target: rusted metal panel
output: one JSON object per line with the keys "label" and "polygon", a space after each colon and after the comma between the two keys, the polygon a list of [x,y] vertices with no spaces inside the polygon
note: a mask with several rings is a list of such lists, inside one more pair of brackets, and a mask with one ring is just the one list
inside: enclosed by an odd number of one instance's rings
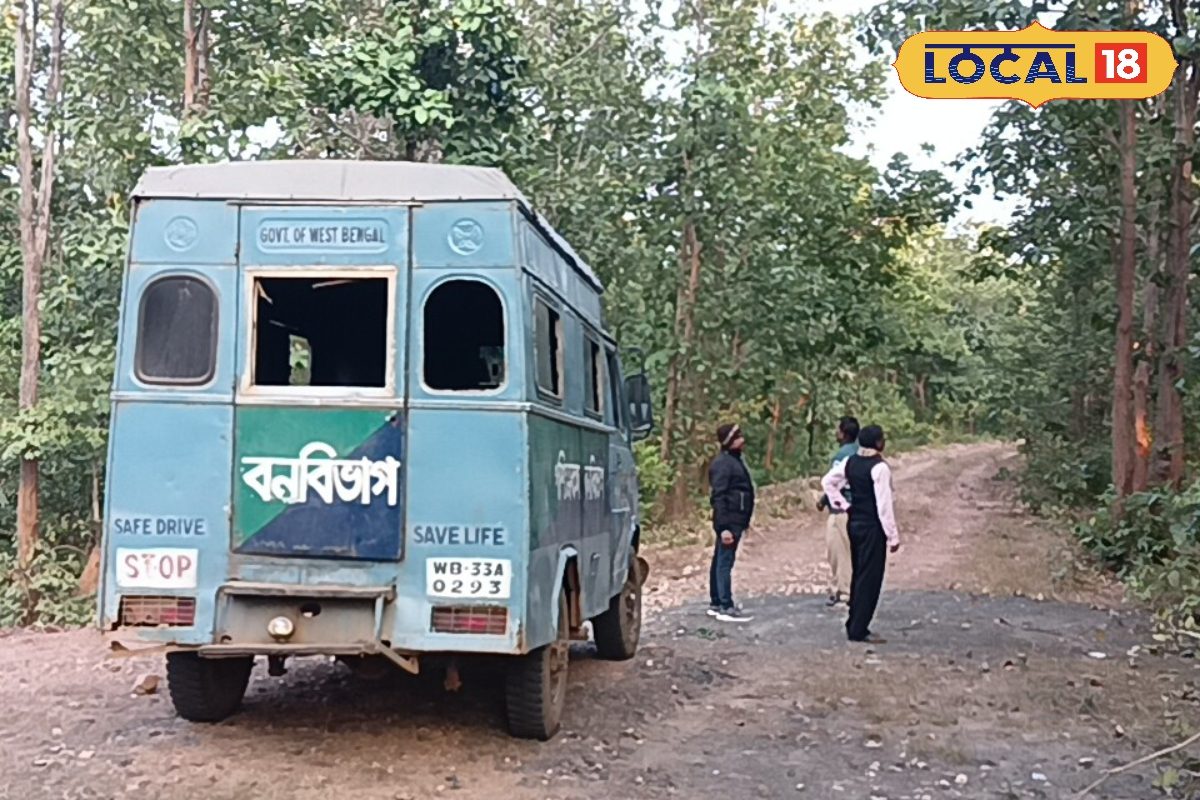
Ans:
{"label": "rusted metal panel", "polygon": [[308,597],[312,598],[329,597],[352,598],[368,598],[383,597],[389,601],[395,598],[396,590],[394,585],[378,586],[360,586],[345,584],[318,584],[306,585],[248,582],[231,582],[220,587],[219,593],[231,595],[252,595],[274,597]]}

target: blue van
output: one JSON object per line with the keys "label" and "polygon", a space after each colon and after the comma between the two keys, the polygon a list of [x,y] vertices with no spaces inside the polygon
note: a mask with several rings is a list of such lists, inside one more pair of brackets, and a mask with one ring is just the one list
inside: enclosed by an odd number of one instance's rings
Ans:
{"label": "blue van", "polygon": [[547,739],[556,732],[564,709],[569,642],[592,634],[601,657],[630,659],[638,646],[646,562],[639,557],[638,484],[631,444],[652,429],[649,387],[643,372],[624,378],[616,344],[605,328],[599,279],[499,170],[412,163],[317,160],[230,163],[149,169],[136,188],[128,263],[124,279],[108,456],[100,624],[116,648],[165,651],[169,692],[177,713],[193,721],[218,721],[238,710],[256,657],[264,656],[273,675],[290,656],[334,655],[354,666],[389,662],[416,674],[424,657],[504,656],[508,725],[516,736]]}

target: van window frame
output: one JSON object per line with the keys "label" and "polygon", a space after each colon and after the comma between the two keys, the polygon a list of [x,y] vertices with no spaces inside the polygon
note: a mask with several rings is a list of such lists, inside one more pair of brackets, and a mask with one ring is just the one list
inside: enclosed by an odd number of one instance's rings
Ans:
{"label": "van window frame", "polygon": [[[309,398],[348,398],[392,399],[397,398],[396,293],[399,271],[395,265],[378,264],[374,265],[344,265],[242,266],[242,298],[249,327],[241,348],[243,360],[238,380],[239,394],[249,398],[268,398],[279,400]],[[261,386],[254,383],[258,328],[256,280],[273,278],[385,279],[387,283],[387,309],[385,317],[385,361],[384,386]],[[238,336],[247,330],[244,323],[239,322]]]}
{"label": "van window frame", "polygon": [[[585,416],[601,422],[606,422],[606,413],[608,402],[605,396],[605,390],[608,383],[606,356],[606,347],[601,337],[588,326],[583,324],[583,364],[585,369],[583,408]],[[590,405],[593,393],[599,402],[598,408],[592,409]],[[597,358],[592,361],[593,347]],[[597,366],[601,374],[597,375]]]}
{"label": "van window frame", "polygon": [[[158,390],[199,390],[211,388],[216,381],[220,356],[220,324],[222,305],[221,294],[216,284],[206,275],[190,270],[179,269],[157,272],[143,283],[138,293],[136,325],[134,331],[134,348],[131,374],[135,382],[144,388]],[[157,283],[179,279],[192,280],[204,286],[212,296],[214,310],[210,332],[211,356],[207,373],[202,379],[179,379],[148,376],[141,369],[142,339],[147,294]]]}
{"label": "van window frame", "polygon": [[[531,338],[534,374],[534,384],[538,398],[546,402],[560,407],[564,406],[567,392],[566,363],[566,338],[567,328],[563,307],[541,292],[535,291],[533,295],[533,334]],[[539,341],[537,323],[538,303],[558,317],[558,348],[553,357],[557,359],[559,384],[557,394],[540,383]]]}
{"label": "van window frame", "polygon": [[[509,389],[511,369],[511,346],[508,322],[509,318],[508,309],[504,294],[500,287],[491,281],[474,274],[455,274],[441,277],[428,287],[416,309],[414,323],[420,326],[420,349],[416,361],[417,374],[421,391],[429,396],[444,397],[486,397],[500,395]],[[504,379],[497,387],[486,389],[472,389],[460,390],[431,388],[425,381],[425,357],[427,351],[425,337],[425,311],[428,301],[439,288],[451,282],[470,282],[482,284],[492,290],[500,303],[502,332],[504,337],[503,349],[504,357]]]}
{"label": "van window frame", "polygon": [[611,342],[603,342],[603,352],[606,362],[605,368],[611,411],[611,426],[625,435],[629,435],[628,422],[628,414],[625,410],[625,401],[623,387],[623,379],[618,351]]}

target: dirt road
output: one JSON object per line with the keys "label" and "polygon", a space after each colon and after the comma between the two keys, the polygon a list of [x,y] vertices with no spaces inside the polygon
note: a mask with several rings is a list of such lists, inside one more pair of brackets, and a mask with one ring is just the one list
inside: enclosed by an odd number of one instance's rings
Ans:
{"label": "dirt road", "polygon": [[[465,672],[462,692],[445,694],[439,677],[368,682],[322,660],[295,666],[285,678],[271,678],[258,666],[243,712],[219,726],[198,726],[176,720],[164,695],[132,696],[130,689],[139,674],[162,671],[158,660],[106,661],[96,633],[0,634],[0,798],[361,798],[365,800],[606,798],[819,798],[932,800],[936,798],[1066,798],[1102,771],[1173,742],[1186,727],[1195,728],[1200,671],[1194,661],[1154,654],[1143,615],[1123,606],[1118,588],[1078,567],[1061,537],[1020,512],[995,474],[1016,460],[1007,446],[984,444],[917,453],[894,461],[904,549],[891,563],[876,630],[891,641],[873,649],[844,642],[843,612],[824,608],[823,517],[805,508],[808,491],[800,486],[777,488],[739,558],[734,583],[754,621],[740,626],[721,625],[704,616],[707,548],[653,552],[646,629],[638,659],[620,664],[596,661],[586,645],[573,651],[569,709],[562,734],[546,745],[516,741],[503,734],[496,679],[485,672]],[[1158,796],[1153,765],[1111,778],[1092,797],[1146,800]]]}

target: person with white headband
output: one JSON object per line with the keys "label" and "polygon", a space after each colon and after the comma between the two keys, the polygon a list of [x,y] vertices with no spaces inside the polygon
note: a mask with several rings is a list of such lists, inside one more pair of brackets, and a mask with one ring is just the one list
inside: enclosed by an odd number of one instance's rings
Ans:
{"label": "person with white headband", "polygon": [[710,499],[713,515],[713,528],[716,535],[710,571],[710,605],[707,613],[723,622],[745,622],[751,619],[734,603],[732,589],[732,572],[738,546],[752,519],[755,497],[755,486],[742,457],[746,439],[737,424],[724,424],[717,429],[717,437],[721,450],[709,468]]}
{"label": "person with white headband", "polygon": [[[847,523],[848,513],[834,509],[826,495],[822,495],[817,510],[829,509],[826,530],[826,548],[834,585],[834,590],[826,604],[831,607],[843,602],[848,603],[852,577],[852,558]],[[830,461],[830,468],[858,453],[859,422],[854,416],[843,416],[839,422],[837,432],[839,448]],[[843,492],[843,496],[849,500],[848,486]]]}

